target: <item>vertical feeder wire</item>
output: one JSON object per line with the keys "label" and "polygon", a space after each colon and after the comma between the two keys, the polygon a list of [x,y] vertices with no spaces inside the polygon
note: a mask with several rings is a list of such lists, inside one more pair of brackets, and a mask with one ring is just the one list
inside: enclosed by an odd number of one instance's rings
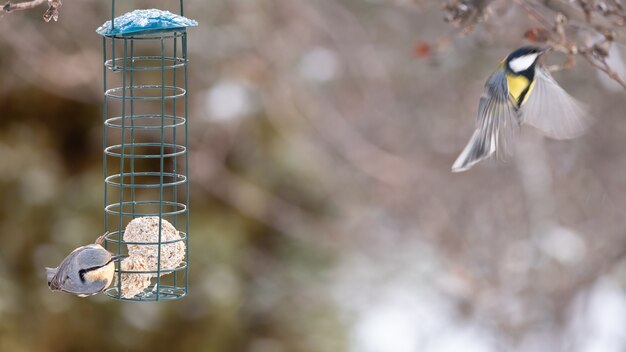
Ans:
{"label": "vertical feeder wire", "polygon": [[[124,181],[125,172],[124,174],[125,160],[125,135],[126,125],[125,127],[126,119],[126,92],[127,88],[126,83],[127,55],[128,43],[126,37],[123,40],[124,45],[123,54],[123,62],[122,95],[121,129],[121,138],[120,161],[119,193],[119,209],[118,213],[119,219],[117,236],[118,238],[118,253],[121,253],[122,243],[122,235],[124,199]],[[121,270],[118,270],[118,298],[121,298]]]}
{"label": "vertical feeder wire", "polygon": [[[115,0],[112,0],[111,13],[111,30],[113,33],[115,26]],[[111,41],[112,62],[112,67],[115,68],[115,58],[116,60],[115,53],[115,47],[114,42],[115,44],[115,40],[114,37]]]}
{"label": "vertical feeder wire", "polygon": [[[130,87],[129,91],[130,95],[130,121],[131,125],[130,132],[131,133],[130,146],[131,159],[130,160],[130,174],[131,182],[130,180],[131,190],[131,218],[134,219],[135,217],[135,152],[135,132],[134,95],[134,40],[130,40]],[[119,180],[123,183],[123,178]]]}
{"label": "vertical feeder wire", "polygon": [[[103,36],[102,40],[103,50],[103,60],[105,64],[103,64],[103,88],[104,96],[103,100],[104,104],[103,109],[103,168],[104,190],[104,235],[106,236],[108,232],[108,219],[107,210],[108,190],[108,186],[106,181],[108,173],[107,170],[107,157],[106,153],[107,141],[107,129],[106,125],[107,115],[107,85],[107,69],[106,64],[107,60],[106,41],[106,37]],[[108,241],[104,241],[105,248],[108,248]]]}
{"label": "vertical feeder wire", "polygon": [[[184,30],[182,37],[182,53],[184,65],[185,112],[184,120],[185,126],[185,149],[184,153],[185,157],[185,245],[186,249],[185,264],[185,294],[187,294],[189,285],[189,229],[189,166],[188,143],[188,69],[187,46],[187,32]],[[183,0],[181,0],[181,16],[182,14],[182,4]]]}
{"label": "vertical feeder wire", "polygon": [[[175,65],[177,61],[177,37],[175,33],[173,40],[174,41],[173,56],[173,64]],[[177,125],[175,122],[172,131],[172,144],[176,146],[177,144]],[[177,177],[177,158],[176,155],[173,159],[172,166],[173,170],[172,173],[176,179]],[[172,116],[176,119],[177,115],[177,111],[176,107],[177,103],[177,99],[173,99],[172,106]],[[177,86],[177,81],[176,76],[177,68],[174,68],[172,74],[172,86],[175,87]],[[172,198],[174,202],[178,202],[177,192],[178,186],[174,186]],[[173,226],[178,229],[178,215],[174,215],[174,222]],[[173,285],[175,288],[177,285],[177,279],[178,273],[174,272]]]}
{"label": "vertical feeder wire", "polygon": [[[161,118],[160,141],[160,164],[159,187],[159,217],[158,240],[157,272],[157,281],[156,300],[158,301],[160,297],[161,265],[161,253],[162,231],[163,198],[163,184],[164,162],[164,152],[165,141],[164,139],[165,135],[164,131],[165,111],[165,71],[163,68],[161,71]],[[165,67],[165,49],[163,33],[160,40],[161,50],[161,67]]]}

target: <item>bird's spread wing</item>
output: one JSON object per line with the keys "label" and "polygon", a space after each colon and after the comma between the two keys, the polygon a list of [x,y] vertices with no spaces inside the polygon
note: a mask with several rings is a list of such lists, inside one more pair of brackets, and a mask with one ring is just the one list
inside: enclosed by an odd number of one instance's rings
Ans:
{"label": "bird's spread wing", "polygon": [[492,74],[485,86],[485,91],[480,100],[477,119],[477,128],[469,142],[452,167],[453,172],[465,171],[478,162],[488,157],[495,152],[499,158],[504,159],[512,153],[512,143],[519,129],[519,123],[516,109],[509,96],[504,68]]}
{"label": "bird's spread wing", "polygon": [[522,122],[538,129],[547,136],[556,139],[568,139],[577,137],[583,134],[593,121],[585,107],[572,97],[563,89],[557,83],[546,69],[542,67],[537,67],[535,73],[535,83],[526,103],[520,108]]}

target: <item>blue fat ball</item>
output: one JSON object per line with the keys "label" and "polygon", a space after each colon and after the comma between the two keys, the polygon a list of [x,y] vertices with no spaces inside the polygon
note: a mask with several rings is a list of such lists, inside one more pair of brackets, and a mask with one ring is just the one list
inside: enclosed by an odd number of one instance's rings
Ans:
{"label": "blue fat ball", "polygon": [[165,11],[156,9],[144,9],[130,12],[118,17],[114,21],[114,29],[111,29],[111,21],[106,22],[96,30],[97,33],[104,36],[124,35],[131,34],[137,34],[145,32],[151,32],[181,28],[193,26],[197,26],[197,21]]}

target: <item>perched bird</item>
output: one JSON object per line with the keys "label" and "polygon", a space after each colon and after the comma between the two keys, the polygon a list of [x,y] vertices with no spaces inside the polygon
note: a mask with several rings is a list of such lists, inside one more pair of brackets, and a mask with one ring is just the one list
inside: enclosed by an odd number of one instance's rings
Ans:
{"label": "perched bird", "polygon": [[96,294],[103,291],[112,283],[115,270],[115,261],[125,258],[128,255],[114,255],[105,249],[99,244],[90,244],[76,249],[67,256],[57,268],[46,268],[47,279],[49,288],[54,291],[62,291],[84,297]]}
{"label": "perched bird", "polygon": [[584,107],[560,87],[545,67],[538,63],[539,58],[545,53],[547,49],[529,46],[517,49],[508,55],[499,65],[499,69],[490,76],[485,85],[485,89],[479,103],[476,129],[467,145],[453,164],[452,171],[459,172],[467,170],[480,161],[490,156],[495,152],[498,157],[503,158],[511,154],[513,141],[519,130],[521,124],[528,124],[538,129],[546,136],[557,139],[567,139],[580,136],[591,124],[591,119]]}

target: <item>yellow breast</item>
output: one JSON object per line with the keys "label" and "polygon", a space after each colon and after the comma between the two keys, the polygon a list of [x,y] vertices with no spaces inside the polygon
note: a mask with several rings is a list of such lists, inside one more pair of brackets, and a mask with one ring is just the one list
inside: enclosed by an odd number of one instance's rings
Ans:
{"label": "yellow breast", "polygon": [[529,97],[532,90],[535,82],[530,82],[525,76],[521,75],[513,75],[506,72],[507,85],[510,97],[515,103],[519,106],[523,105]]}

